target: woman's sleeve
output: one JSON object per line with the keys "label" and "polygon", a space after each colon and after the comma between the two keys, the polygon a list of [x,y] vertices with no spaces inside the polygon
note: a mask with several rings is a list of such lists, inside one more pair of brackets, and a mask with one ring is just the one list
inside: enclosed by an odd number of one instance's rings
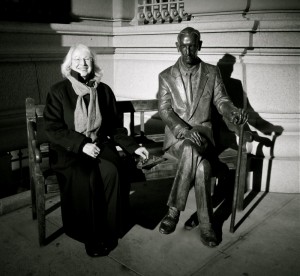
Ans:
{"label": "woman's sleeve", "polygon": [[44,111],[45,131],[47,136],[52,144],[58,145],[67,151],[77,153],[81,150],[83,145],[91,140],[84,135],[73,130],[68,127],[64,120],[64,116],[63,99],[62,93],[58,90],[52,87],[50,92],[48,93],[47,97]]}

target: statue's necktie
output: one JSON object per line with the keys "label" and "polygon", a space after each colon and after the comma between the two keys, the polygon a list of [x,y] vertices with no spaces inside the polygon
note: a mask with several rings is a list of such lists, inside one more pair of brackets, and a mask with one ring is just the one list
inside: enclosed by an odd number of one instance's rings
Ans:
{"label": "statue's necktie", "polygon": [[186,93],[188,105],[189,104],[191,105],[193,99],[192,92],[192,83],[191,76],[192,78],[192,73],[187,73],[187,78]]}

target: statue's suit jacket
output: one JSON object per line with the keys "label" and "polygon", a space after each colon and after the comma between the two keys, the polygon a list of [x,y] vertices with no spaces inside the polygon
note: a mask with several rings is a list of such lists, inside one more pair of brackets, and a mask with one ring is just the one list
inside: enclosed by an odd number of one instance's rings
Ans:
{"label": "statue's suit jacket", "polygon": [[186,93],[179,67],[179,59],[174,65],[168,68],[159,74],[158,108],[160,116],[166,125],[165,130],[164,150],[167,150],[171,145],[175,144],[178,140],[183,139],[183,133],[188,129],[196,128],[207,140],[214,144],[211,120],[211,113],[212,103],[216,106],[218,112],[226,118],[230,120],[230,113],[235,108],[232,102],[228,96],[218,67],[206,63],[201,60],[201,70],[198,71],[196,77],[200,79],[197,82],[197,89],[193,89],[193,99],[191,105],[187,101]]}

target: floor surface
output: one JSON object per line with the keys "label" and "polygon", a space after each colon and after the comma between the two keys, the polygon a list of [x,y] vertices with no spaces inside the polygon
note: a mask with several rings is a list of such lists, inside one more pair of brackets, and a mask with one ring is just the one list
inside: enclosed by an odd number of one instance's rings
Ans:
{"label": "floor surface", "polygon": [[[32,220],[30,206],[9,213],[0,217],[0,275],[39,275],[73,275],[104,275],[183,276],[212,276],[217,275],[266,276],[271,275],[300,276],[300,198],[299,194],[258,193],[252,197],[250,202],[243,212],[237,213],[237,229],[233,234],[229,232],[230,214],[226,214],[225,221],[222,228],[222,240],[218,247],[212,249],[203,246],[200,240],[198,227],[188,231],[183,228],[184,223],[194,211],[195,205],[194,192],[190,192],[186,210],[182,212],[176,231],[169,235],[160,234],[158,230],[159,223],[166,211],[165,201],[171,184],[167,182],[163,183],[139,183],[132,187],[131,201],[134,224],[120,241],[118,247],[106,257],[92,258],[86,255],[83,245],[62,234],[45,247],[39,247],[37,236],[37,222]],[[47,225],[48,229],[54,229],[60,225],[60,209],[49,218]],[[221,209],[222,203],[215,210]]]}

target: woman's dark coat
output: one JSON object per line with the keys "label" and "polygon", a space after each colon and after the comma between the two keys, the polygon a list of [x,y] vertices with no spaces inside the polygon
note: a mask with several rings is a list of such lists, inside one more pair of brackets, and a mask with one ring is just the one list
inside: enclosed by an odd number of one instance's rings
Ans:
{"label": "woman's dark coat", "polygon": [[[84,242],[95,239],[104,228],[102,224],[105,223],[102,218],[105,211],[105,201],[101,185],[101,179],[98,165],[98,161],[81,152],[84,144],[92,141],[84,135],[75,131],[74,122],[74,112],[76,105],[77,97],[69,80],[67,79],[54,85],[48,95],[44,112],[45,126],[46,133],[51,143],[51,153],[50,157],[52,168],[56,171],[61,192],[61,206],[64,229],[66,234],[79,241]],[[117,113],[115,96],[109,86],[101,82],[97,88],[99,104],[102,117],[102,123],[97,135],[97,144],[101,147],[104,145],[109,145],[113,142],[117,143],[129,153],[132,154],[138,147],[134,140],[128,136],[126,129],[122,127],[122,123]],[[108,156],[113,162],[119,158],[114,146],[110,146],[110,152]]]}

